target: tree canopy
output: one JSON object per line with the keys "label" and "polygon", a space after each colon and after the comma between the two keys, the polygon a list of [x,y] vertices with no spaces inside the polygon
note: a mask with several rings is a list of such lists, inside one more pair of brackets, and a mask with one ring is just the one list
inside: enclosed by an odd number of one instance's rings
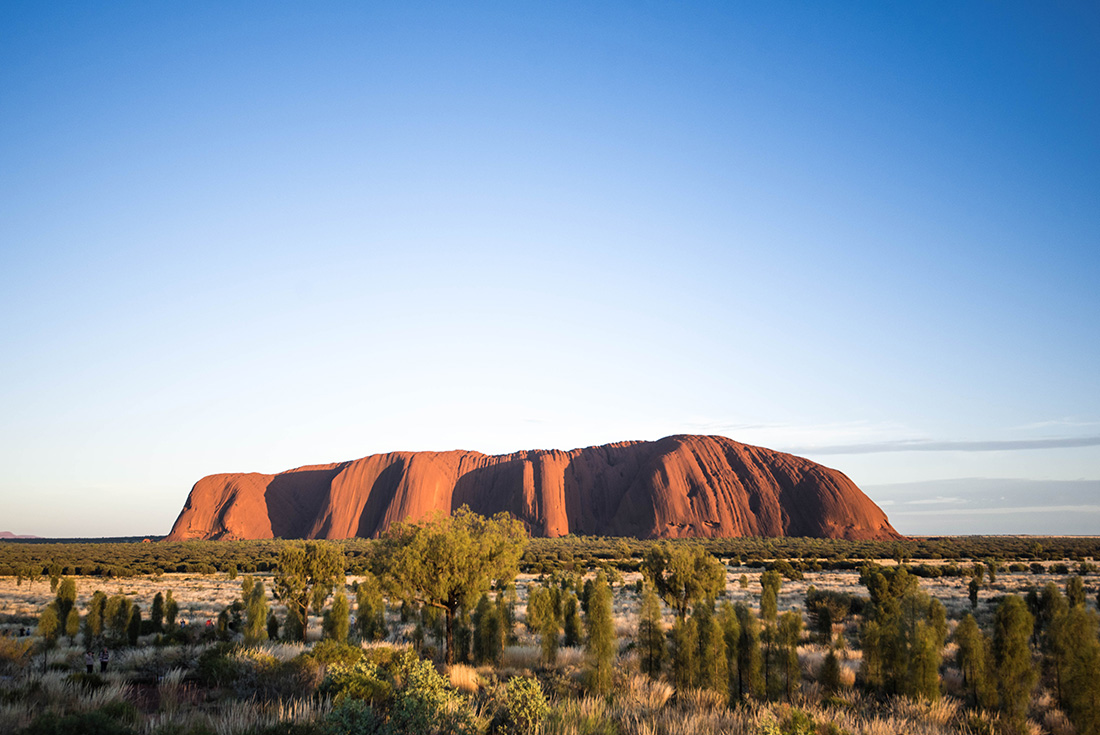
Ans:
{"label": "tree canopy", "polygon": [[463,506],[449,516],[438,514],[423,523],[400,523],[390,527],[383,535],[375,557],[376,570],[392,596],[441,609],[446,612],[446,655],[448,663],[453,662],[453,637],[455,616],[459,609],[472,609],[494,580],[504,584],[512,581],[518,573],[518,564],[527,543],[527,535],[522,523],[506,513],[499,513],[490,518],[482,517]]}
{"label": "tree canopy", "polygon": [[703,599],[712,601],[725,586],[726,580],[725,568],[717,559],[700,547],[674,546],[665,542],[652,547],[646,555],[642,569],[644,575],[664,601],[677,612],[677,618],[684,619],[691,604]]}
{"label": "tree canopy", "polygon": [[283,547],[279,555],[278,568],[274,582],[274,588],[279,597],[286,605],[291,616],[295,616],[301,630],[293,628],[287,631],[293,639],[303,632],[310,604],[318,611],[338,583],[343,584],[345,569],[345,555],[338,546],[322,542],[313,542],[304,544],[289,544]]}

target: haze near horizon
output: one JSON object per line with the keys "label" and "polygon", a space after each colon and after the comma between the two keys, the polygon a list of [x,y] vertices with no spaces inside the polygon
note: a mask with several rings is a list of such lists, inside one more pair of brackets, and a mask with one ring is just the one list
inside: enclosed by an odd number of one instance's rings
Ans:
{"label": "haze near horizon", "polygon": [[1100,288],[1100,9],[1084,3],[1047,6],[965,3],[908,6],[804,7],[770,4],[469,4],[156,6],[4,4],[0,14],[0,529],[51,537],[167,533],[195,480],[218,471],[268,472],[396,450],[564,449],[683,433],[715,434],[804,456],[844,472],[885,510],[900,533],[1100,533]]}

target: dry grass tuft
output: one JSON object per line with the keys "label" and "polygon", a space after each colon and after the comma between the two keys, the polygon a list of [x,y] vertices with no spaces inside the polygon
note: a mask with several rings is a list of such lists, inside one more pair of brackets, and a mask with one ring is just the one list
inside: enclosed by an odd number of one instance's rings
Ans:
{"label": "dry grass tuft", "polygon": [[539,646],[523,645],[521,646],[510,646],[505,648],[502,655],[501,668],[514,670],[533,669],[540,665],[542,656]]}
{"label": "dry grass tuft", "polygon": [[461,692],[468,694],[476,692],[480,687],[480,678],[476,668],[461,664],[456,664],[449,667],[446,673],[451,685]]}

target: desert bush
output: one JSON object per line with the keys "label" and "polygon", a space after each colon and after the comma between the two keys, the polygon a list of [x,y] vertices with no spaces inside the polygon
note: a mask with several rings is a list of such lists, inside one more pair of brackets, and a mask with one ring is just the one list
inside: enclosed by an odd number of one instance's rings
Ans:
{"label": "desert bush", "polygon": [[[419,733],[464,733],[473,731],[473,718],[466,702],[434,668],[430,662],[418,658],[409,650],[398,654],[384,667],[364,658],[350,667],[337,663],[330,666],[321,688],[322,693],[332,697],[339,711],[363,726],[376,728],[370,732]],[[359,700],[373,710],[369,716],[360,705],[343,705],[348,700]]]}
{"label": "desert bush", "polygon": [[529,677],[512,677],[507,683],[504,696],[502,721],[508,731],[520,735],[534,735],[549,711],[549,706],[541,687],[536,679]]}

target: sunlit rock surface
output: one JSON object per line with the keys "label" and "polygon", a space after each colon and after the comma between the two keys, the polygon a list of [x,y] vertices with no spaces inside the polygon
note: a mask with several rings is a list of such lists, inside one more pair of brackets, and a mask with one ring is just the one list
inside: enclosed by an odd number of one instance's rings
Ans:
{"label": "sunlit rock surface", "polygon": [[652,442],[625,442],[571,450],[535,450],[492,456],[470,451],[386,453],[338,464],[307,466],[272,475],[252,473],[216,474],[197,481],[167,540],[200,539],[323,538],[373,537],[398,521],[422,519],[436,511],[448,513],[464,504],[484,515],[506,510],[522,520],[533,535],[555,537],[570,534],[658,538],[768,536],[805,536],[856,539],[899,539],[882,510],[842,473],[803,458],[714,436],[676,435]]}

